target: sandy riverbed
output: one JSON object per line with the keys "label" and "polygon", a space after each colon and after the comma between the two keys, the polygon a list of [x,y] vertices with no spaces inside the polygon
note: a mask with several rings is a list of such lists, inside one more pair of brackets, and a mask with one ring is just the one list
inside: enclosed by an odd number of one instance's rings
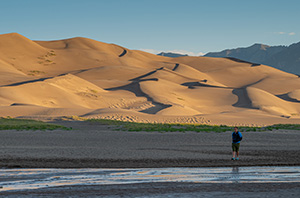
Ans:
{"label": "sandy riverbed", "polygon": [[300,148],[299,143],[300,135],[299,131],[284,131],[246,132],[243,133],[244,138],[240,148],[240,161],[231,161],[231,132],[220,133],[210,132],[188,132],[184,133],[176,132],[161,133],[157,132],[132,132],[116,131],[107,126],[93,123],[81,122],[60,122],[66,126],[72,126],[74,130],[68,131],[16,131],[12,130],[8,131],[0,131],[0,167],[7,167],[40,168],[112,168],[159,167],[213,167],[217,166],[222,167],[240,166],[287,165],[300,165]]}

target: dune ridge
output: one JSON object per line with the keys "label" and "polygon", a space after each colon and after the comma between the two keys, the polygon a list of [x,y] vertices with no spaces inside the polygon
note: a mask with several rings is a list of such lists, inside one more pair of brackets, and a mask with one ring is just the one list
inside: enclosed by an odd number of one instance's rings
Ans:
{"label": "dune ridge", "polygon": [[193,57],[188,56],[173,58],[160,56],[137,50],[131,50],[124,47],[81,37],[52,41],[33,41],[17,33],[0,35],[0,116],[24,117],[40,119],[53,119],[65,116],[79,116],[87,118],[100,118],[144,122],[161,122],[244,125],[260,125],[280,123],[300,123],[300,78],[295,75],[281,71],[265,65],[255,65],[251,63],[239,60],[225,58]]}

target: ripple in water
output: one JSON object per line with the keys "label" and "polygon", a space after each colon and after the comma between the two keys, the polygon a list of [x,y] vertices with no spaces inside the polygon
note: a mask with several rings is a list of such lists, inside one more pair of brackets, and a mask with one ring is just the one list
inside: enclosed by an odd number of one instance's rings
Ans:
{"label": "ripple in water", "polygon": [[0,191],[24,190],[73,185],[95,185],[118,184],[151,183],[149,182],[183,182],[206,183],[260,183],[283,182],[300,182],[300,167],[245,167],[223,168],[153,168],[127,169],[0,169]]}

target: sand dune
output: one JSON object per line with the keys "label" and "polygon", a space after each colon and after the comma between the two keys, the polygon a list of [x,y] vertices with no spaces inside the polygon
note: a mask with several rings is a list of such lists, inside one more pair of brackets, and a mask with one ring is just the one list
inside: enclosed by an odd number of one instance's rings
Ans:
{"label": "sand dune", "polygon": [[247,92],[254,108],[257,108],[267,112],[281,116],[288,116],[295,115],[299,114],[300,110],[300,104],[285,101],[265,91],[256,88],[248,87]]}
{"label": "sand dune", "polygon": [[105,43],[86,38],[79,37],[54,41],[33,41],[17,33],[0,35],[0,116],[27,117],[45,119],[74,115],[90,118],[94,117],[101,118],[145,122],[161,122],[245,125],[260,125],[278,123],[300,123],[300,77],[263,65],[257,65],[239,60],[224,58],[194,57],[184,57],[172,58],[155,55],[137,50],[131,50],[118,45]]}
{"label": "sand dune", "polygon": [[131,81],[130,77],[136,78],[137,77],[144,75],[144,74],[152,71],[153,69],[130,66],[131,67],[125,66],[120,65],[118,66],[103,66],[85,70],[73,72],[73,74],[84,79],[89,81],[100,87],[105,88],[110,88],[125,85],[130,83]]}
{"label": "sand dune", "polygon": [[300,89],[295,89],[297,90],[294,90],[288,93],[287,95],[291,98],[296,100],[300,102]]}

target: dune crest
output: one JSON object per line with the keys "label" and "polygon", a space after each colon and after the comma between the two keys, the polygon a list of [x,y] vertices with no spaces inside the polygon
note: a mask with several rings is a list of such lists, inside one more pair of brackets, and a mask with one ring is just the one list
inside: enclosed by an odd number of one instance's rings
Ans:
{"label": "dune crest", "polygon": [[211,124],[249,125],[255,124],[260,125],[276,123],[300,123],[300,77],[263,65],[259,65],[235,59],[202,57],[184,57],[172,58],[160,56],[137,50],[133,50],[120,46],[80,37],[51,41],[33,41],[17,33],[0,35],[0,116],[26,117],[42,119],[51,119],[63,116],[80,116],[88,118],[101,118],[143,122],[165,122]]}

